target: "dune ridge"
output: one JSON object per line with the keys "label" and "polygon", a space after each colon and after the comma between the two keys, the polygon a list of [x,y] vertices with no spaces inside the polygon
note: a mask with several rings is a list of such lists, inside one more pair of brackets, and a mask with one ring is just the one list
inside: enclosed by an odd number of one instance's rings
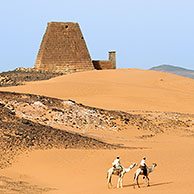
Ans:
{"label": "dune ridge", "polygon": [[23,86],[0,88],[1,91],[8,91],[34,94],[48,96],[66,100],[70,99],[79,103],[94,107],[112,110],[121,110],[125,111],[132,110],[148,110],[153,111],[193,113],[194,101],[194,80],[171,74],[149,70],[127,69],[119,69],[116,70],[92,71],[66,75],[54,78],[46,81],[34,82],[29,82]]}
{"label": "dune ridge", "polygon": [[48,126],[42,125],[37,122],[34,122],[22,117],[18,117],[12,109],[6,107],[6,104],[0,103],[0,112],[1,116],[0,123],[0,167],[2,169],[6,167],[11,165],[15,160],[18,155],[24,152],[41,149],[51,149],[55,148],[62,149],[106,149],[111,149],[122,148],[122,146],[110,144],[103,142],[99,140],[81,135],[77,133],[73,133]]}
{"label": "dune ridge", "polygon": [[[194,121],[194,80],[166,73],[133,69],[119,69],[115,70],[84,72],[58,77],[45,81],[27,83],[23,86],[0,88],[1,91],[11,91],[0,93],[1,109],[6,112],[5,120],[0,120],[0,123],[4,123],[3,128],[9,131],[10,138],[3,136],[3,140],[19,138],[19,134],[15,134],[14,127],[24,127],[23,135],[32,131],[29,125],[37,126],[36,131],[41,127],[40,133],[44,135],[46,144],[51,139],[62,144],[69,143],[75,143],[71,149],[58,149],[54,146],[50,149],[35,150],[27,154],[20,154],[10,167],[1,170],[0,187],[0,192],[19,194],[22,190],[23,194],[45,193],[54,194],[75,193],[88,194],[109,193],[114,194],[119,193],[126,194],[130,193],[139,194],[159,194],[164,193],[175,194],[192,194],[194,189],[193,182],[194,157],[193,153]],[[140,163],[143,156],[147,157],[146,165],[151,166],[153,162],[157,162],[157,168],[150,175],[150,187],[146,187],[145,180],[139,179],[141,189],[133,189],[133,175],[138,166],[125,175],[123,182],[124,189],[116,189],[117,177],[113,177],[113,189],[107,189],[106,176],[107,170],[112,166],[112,162],[119,154],[122,166],[127,167],[133,162]],[[101,119],[108,122],[103,124],[104,128],[90,125],[86,131],[87,122],[83,122],[87,117],[93,121]],[[147,149],[108,149],[116,145],[123,147],[142,148]],[[65,137],[72,137],[67,142],[59,141],[61,134]],[[75,142],[83,143],[88,149],[79,146],[79,149],[73,149],[79,144]],[[17,186],[15,190],[8,183],[8,179]],[[120,130],[110,130],[113,123]],[[53,130],[58,133],[50,135],[46,138],[47,134]],[[16,121],[15,125],[9,125],[11,120]],[[78,139],[71,130],[79,134]],[[117,116],[122,119],[111,120]],[[65,117],[68,122],[62,122]],[[90,145],[95,144],[91,150]],[[27,185],[31,185],[31,191]],[[64,131],[68,129],[69,133]],[[80,120],[82,124],[78,124]],[[41,139],[41,135],[37,137]]]}

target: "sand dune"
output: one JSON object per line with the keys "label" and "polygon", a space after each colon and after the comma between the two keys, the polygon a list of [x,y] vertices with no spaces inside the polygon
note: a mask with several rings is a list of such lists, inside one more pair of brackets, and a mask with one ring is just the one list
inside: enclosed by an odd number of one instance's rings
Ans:
{"label": "sand dune", "polygon": [[179,112],[194,113],[193,106],[194,108],[194,80],[170,74],[148,70],[128,69],[120,69],[118,70],[94,71],[88,72],[84,72],[57,77],[47,81],[31,82],[23,86],[4,88],[0,89],[2,91],[11,91],[36,94],[65,99],[71,99],[83,104],[100,108],[129,111],[127,110],[153,110],[166,111]]}
{"label": "sand dune", "polygon": [[[168,130],[150,137],[150,130],[140,130],[133,128],[127,128],[119,132],[115,132],[99,130],[91,130],[87,135],[109,143],[116,143],[131,147],[140,147],[145,149],[127,149],[105,150],[100,149],[96,150],[70,149],[54,149],[45,151],[39,150],[26,154],[21,155],[13,165],[0,171],[0,191],[7,193],[36,193],[63,194],[67,193],[74,194],[78,193],[83,194],[109,193],[114,194],[118,193],[159,194],[167,193],[172,194],[192,194],[194,189],[193,181],[194,157],[193,153],[194,141],[193,142],[194,132],[193,119],[188,119],[186,114],[181,115],[184,121],[191,123],[190,126],[180,124],[180,128],[176,128],[174,124],[179,125],[178,114],[166,114],[166,112],[194,113],[194,80],[189,79],[174,75],[159,72],[134,69],[120,69],[118,70],[96,71],[77,73],[59,77],[46,81],[32,82],[22,86],[5,88],[1,88],[2,91],[13,91],[17,92],[38,94],[67,100],[70,99],[85,105],[112,110],[118,110],[127,111],[131,113],[143,114],[147,114],[152,122],[159,122],[153,117],[156,115],[163,120],[168,126]],[[124,176],[124,189],[117,189],[116,186],[117,177],[113,177],[113,189],[108,189],[106,182],[106,173],[112,162],[118,154],[121,158],[122,166],[128,167],[131,162],[140,162],[142,156],[147,155],[147,163],[150,167],[154,161],[158,164],[154,172],[150,176],[151,182],[151,187],[146,187],[144,180],[140,179],[140,189],[133,189],[133,175],[136,168]],[[167,123],[167,118],[176,121]],[[143,138],[138,138],[144,134],[148,134]],[[25,183],[18,184],[19,182],[24,181]],[[15,183],[15,190],[12,188]]]}
{"label": "sand dune", "polygon": [[[58,150],[36,151],[27,156],[23,155],[18,160],[12,167],[1,171],[1,176],[11,177],[16,181],[24,181],[24,180],[32,185],[38,185],[38,187],[43,189],[50,188],[48,193],[52,194],[79,193],[88,194],[109,193],[113,194],[120,193],[141,193],[154,194],[167,193],[172,194],[176,193],[181,194],[185,193],[192,194],[194,189],[193,184],[193,173],[191,172],[194,167],[193,160],[193,143],[187,143],[188,139],[178,138],[175,140],[166,136],[159,139],[152,140],[151,142],[147,141],[139,142],[132,142],[128,143],[130,146],[139,144],[151,148],[144,150],[81,150]],[[123,166],[128,167],[133,162],[140,162],[141,157],[146,154],[147,158],[147,163],[150,167],[154,161],[158,164],[155,170],[150,176],[150,188],[146,187],[145,181],[140,177],[140,188],[133,189],[133,176],[134,172],[137,168],[133,169],[127,174],[125,175],[123,184],[125,188],[121,189],[116,189],[117,177],[113,177],[113,189],[107,189],[106,178],[106,173],[113,159],[116,155],[120,155]]]}

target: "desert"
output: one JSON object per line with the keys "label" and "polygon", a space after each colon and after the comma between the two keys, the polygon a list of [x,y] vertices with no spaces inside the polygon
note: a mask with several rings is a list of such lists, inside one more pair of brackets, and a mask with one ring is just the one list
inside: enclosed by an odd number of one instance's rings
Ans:
{"label": "desert", "polygon": [[[90,194],[101,193],[147,193],[152,194],[167,193],[172,194],[193,193],[194,188],[193,183],[194,156],[193,151],[194,143],[193,139],[194,135],[194,80],[167,73],[148,70],[132,69],[114,69],[108,70],[80,72],[56,77],[49,80],[29,82],[19,86],[0,88],[1,126],[1,152],[0,189],[1,193],[10,193],[14,194],[21,193],[47,193],[51,194],[78,193]],[[112,176],[112,189],[107,188],[107,170],[112,167],[112,161],[120,155],[121,163],[126,169],[134,162],[139,164],[123,176],[123,188],[117,188],[118,176]],[[135,173],[143,156],[147,158],[147,164],[150,168],[154,162],[158,164],[150,176],[150,186],[147,188],[146,181],[141,177],[139,178],[140,188],[134,188],[133,179]]]}

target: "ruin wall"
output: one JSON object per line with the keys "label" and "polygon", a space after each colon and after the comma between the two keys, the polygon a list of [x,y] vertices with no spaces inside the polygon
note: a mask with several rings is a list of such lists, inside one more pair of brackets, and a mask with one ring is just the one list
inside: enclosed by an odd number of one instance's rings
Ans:
{"label": "ruin wall", "polygon": [[108,60],[93,60],[92,63],[93,61],[94,68],[98,70],[113,69],[112,65],[112,61]]}

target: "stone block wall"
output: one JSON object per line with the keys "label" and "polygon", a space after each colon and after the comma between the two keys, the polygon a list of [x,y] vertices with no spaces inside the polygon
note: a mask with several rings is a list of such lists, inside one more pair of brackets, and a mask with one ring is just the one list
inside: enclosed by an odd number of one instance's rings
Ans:
{"label": "stone block wall", "polygon": [[94,68],[98,70],[113,69],[112,66],[112,61],[108,60],[93,60],[92,63],[93,61]]}
{"label": "stone block wall", "polygon": [[49,22],[47,28],[47,29],[42,41],[37,57],[34,67],[35,69],[48,71],[61,72],[63,73],[70,72],[82,71],[93,70],[94,68],[88,49],[78,23],[65,22]]}
{"label": "stone block wall", "polygon": [[110,69],[116,69],[116,51],[109,51],[109,60],[94,60],[92,61],[95,69],[99,70]]}
{"label": "stone block wall", "polygon": [[113,62],[112,63],[112,69],[116,69],[116,51],[109,51],[109,61]]}

